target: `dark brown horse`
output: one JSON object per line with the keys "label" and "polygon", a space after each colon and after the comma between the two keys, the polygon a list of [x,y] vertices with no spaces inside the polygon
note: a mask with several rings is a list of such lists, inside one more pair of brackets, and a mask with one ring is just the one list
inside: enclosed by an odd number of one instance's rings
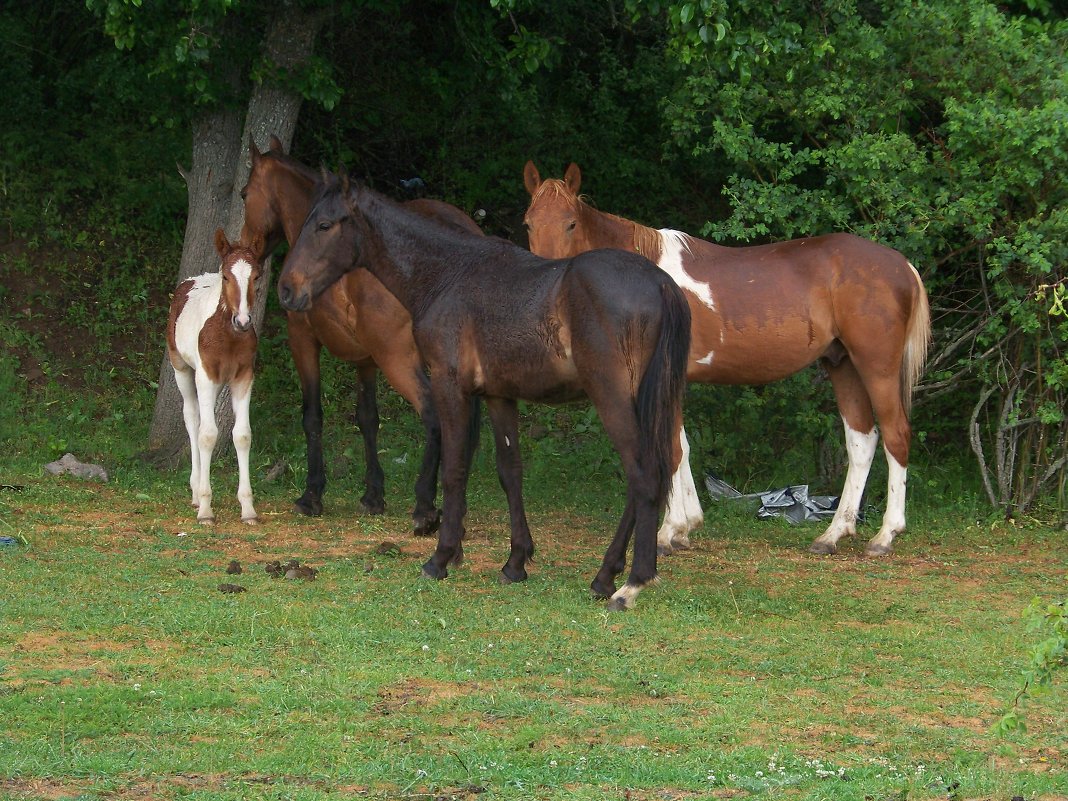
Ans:
{"label": "dark brown horse", "polygon": [[[440,430],[429,394],[429,385],[412,336],[410,316],[374,275],[362,270],[331,286],[311,312],[287,312],[288,340],[301,385],[303,413],[302,420],[307,443],[307,476],[305,493],[295,501],[295,510],[306,515],[322,514],[322,495],[326,482],[322,440],[323,414],[321,401],[320,358],[323,346],[336,357],[357,367],[359,379],[356,416],[364,442],[365,464],[365,491],[361,503],[372,514],[384,510],[384,476],[377,452],[378,415],[375,390],[378,370],[382,371],[391,385],[416,409],[427,432],[427,441],[415,489],[414,527],[416,535],[429,535],[436,529],[441,514],[434,506],[440,450]],[[284,153],[281,142],[272,135],[269,150],[261,154],[250,140],[251,173],[242,194],[245,204],[245,221],[240,240],[265,242],[265,253],[270,253],[284,237],[292,247],[308,211],[317,173]],[[412,211],[439,219],[469,233],[482,235],[474,221],[454,205],[422,198],[408,202]]]}
{"label": "dark brown horse", "polygon": [[[511,519],[511,552],[502,572],[503,582],[526,579],[525,566],[534,550],[522,502],[517,399],[556,403],[587,397],[592,401],[622,461],[628,484],[624,515],[592,586],[596,595],[611,596],[610,608],[625,608],[656,575],[655,523],[669,484],[676,427],[680,423],[686,356],[689,344],[689,312],[683,295],[666,275],[638,254],[607,250],[550,262],[500,239],[467,237],[412,212],[367,189],[349,186],[347,180],[329,177],[321,188],[282,273],[278,289],[283,308],[308,312],[332,283],[359,266],[374,272],[412,315],[415,340],[430,371],[432,394],[442,423],[443,517],[436,551],[422,568],[427,576],[445,578],[449,562],[460,562],[468,467],[464,458],[464,431],[474,398],[484,397],[494,429],[499,479],[508,499]],[[616,592],[615,577],[625,568],[627,543],[633,531],[634,557],[627,584]]]}
{"label": "dark brown horse", "polygon": [[[582,173],[572,163],[562,179],[542,180],[533,162],[528,162],[523,176],[532,200],[525,217],[531,251],[548,258],[566,258],[593,248],[615,247],[643,254],[672,276],[684,291],[692,313],[692,341],[687,373],[690,381],[720,384],[761,384],[785,378],[819,359],[831,379],[845,429],[849,466],[838,509],[827,530],[809,548],[816,553],[834,553],[841,536],[855,534],[858,509],[878,441],[876,417],[881,425],[889,473],[887,505],[881,528],[865,549],[868,556],[890,553],[894,536],[905,528],[905,486],[911,434],[909,419],[912,389],[922,371],[930,336],[930,314],[926,292],[915,268],[899,252],[857,236],[837,234],[750,247],[724,247],[669,229],[656,230],[591,208],[578,196]],[[688,448],[684,431],[681,436],[682,459],[673,479],[666,517],[658,537],[661,552],[688,545],[688,532],[702,523],[702,513],[687,458]]]}

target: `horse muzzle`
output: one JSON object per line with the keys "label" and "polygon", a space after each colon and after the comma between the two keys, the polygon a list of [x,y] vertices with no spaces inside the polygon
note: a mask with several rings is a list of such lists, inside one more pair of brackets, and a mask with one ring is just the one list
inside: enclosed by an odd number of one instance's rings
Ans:
{"label": "horse muzzle", "polygon": [[232,316],[232,326],[235,332],[242,333],[248,332],[252,327],[252,319],[250,315],[242,322],[236,314]]}
{"label": "horse muzzle", "polygon": [[278,293],[280,304],[285,310],[295,312],[302,312],[309,308],[311,304],[311,294],[307,287],[302,287],[296,290],[288,281],[281,281],[278,287]]}

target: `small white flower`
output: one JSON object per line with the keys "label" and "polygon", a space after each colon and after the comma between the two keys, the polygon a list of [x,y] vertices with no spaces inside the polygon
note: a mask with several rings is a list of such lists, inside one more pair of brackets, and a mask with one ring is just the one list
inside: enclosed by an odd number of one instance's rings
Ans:
{"label": "small white flower", "polygon": [[430,649],[429,645],[425,644],[423,645],[422,646],[422,650],[425,651],[429,651]]}

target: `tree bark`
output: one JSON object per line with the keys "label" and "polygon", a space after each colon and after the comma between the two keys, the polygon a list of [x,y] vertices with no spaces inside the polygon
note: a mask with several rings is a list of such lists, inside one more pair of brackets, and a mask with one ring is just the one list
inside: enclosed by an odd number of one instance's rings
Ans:
{"label": "tree bark", "polygon": [[[193,168],[185,175],[189,190],[189,211],[178,282],[191,276],[218,269],[218,257],[212,244],[216,228],[223,227],[232,242],[239,236],[244,220],[244,204],[239,196],[250,171],[247,144],[251,135],[260,150],[266,150],[271,134],[278,136],[287,150],[294,133],[302,99],[299,94],[270,80],[255,84],[242,128],[237,110],[219,110],[205,116],[193,132]],[[164,352],[155,407],[149,433],[147,458],[157,466],[174,469],[188,453],[188,442],[181,411],[182,403],[169,360]],[[269,63],[288,72],[306,63],[313,50],[315,39],[327,15],[321,11],[303,11],[294,6],[275,16],[262,48]],[[223,389],[216,405],[216,419],[219,430],[217,453],[228,449],[234,420],[228,389]],[[266,263],[253,310],[253,322],[257,332],[261,331],[271,279],[271,264]]]}

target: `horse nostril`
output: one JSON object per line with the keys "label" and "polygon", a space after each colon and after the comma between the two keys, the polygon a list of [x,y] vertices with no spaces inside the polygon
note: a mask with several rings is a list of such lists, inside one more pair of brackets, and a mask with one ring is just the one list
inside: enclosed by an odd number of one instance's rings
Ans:
{"label": "horse nostril", "polygon": [[293,292],[289,285],[285,283],[280,283],[278,289],[279,298],[283,307],[288,307],[292,299]]}

